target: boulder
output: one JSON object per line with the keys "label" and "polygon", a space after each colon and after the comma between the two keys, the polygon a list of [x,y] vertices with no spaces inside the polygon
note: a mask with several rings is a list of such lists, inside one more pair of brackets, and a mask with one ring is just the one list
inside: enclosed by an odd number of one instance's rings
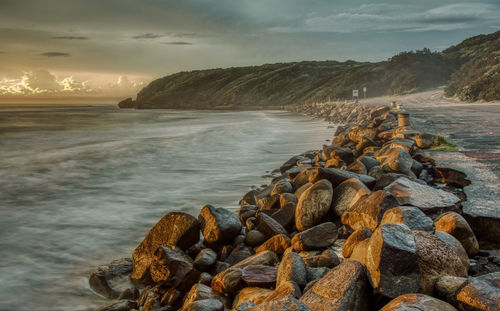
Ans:
{"label": "boulder", "polygon": [[281,234],[288,236],[288,233],[284,227],[278,222],[271,217],[262,212],[261,212],[257,214],[256,223],[257,221],[257,229],[265,235],[268,239],[276,235]]}
{"label": "boulder", "polygon": [[378,130],[375,128],[370,128],[354,127],[348,134],[349,139],[355,143],[359,143],[362,139],[364,137],[366,137],[373,140],[376,138]]}
{"label": "boulder", "polygon": [[456,306],[456,295],[459,290],[462,286],[467,280],[467,278],[461,277],[448,276],[444,276],[437,279],[434,286],[437,297],[442,299]]}
{"label": "boulder", "polygon": [[271,196],[276,195],[280,195],[280,202],[281,200],[281,194],[288,193],[292,193],[293,191],[293,187],[289,181],[287,180],[280,180],[275,184],[271,193]]}
{"label": "boulder", "polygon": [[380,294],[390,298],[395,298],[403,294],[418,292],[420,287],[418,258],[414,234],[406,225],[397,223],[383,225],[377,228],[373,233],[367,245],[366,260],[366,266],[369,273],[370,282],[375,291]]}
{"label": "boulder", "polygon": [[437,311],[457,311],[457,309],[448,303],[430,296],[422,294],[404,294],[392,300],[379,311],[407,311],[414,310]]}
{"label": "boulder", "polygon": [[296,203],[292,202],[288,202],[282,207],[271,215],[271,217],[284,227],[286,229],[295,226],[295,219]]}
{"label": "boulder", "polygon": [[500,272],[493,272],[495,273],[486,274],[481,276],[469,278],[463,287],[459,291],[456,296],[457,303],[460,310],[469,311],[483,310],[486,311],[496,311],[500,310]]}
{"label": "boulder", "polygon": [[456,204],[460,201],[458,197],[451,193],[425,185],[419,183],[403,177],[401,177],[385,188],[387,192],[394,196],[400,205],[410,205],[420,208],[426,215],[437,215],[456,208]]}
{"label": "boulder", "polygon": [[234,298],[232,307],[235,309],[239,307],[241,304],[249,301],[257,305],[264,301],[265,298],[271,294],[272,290],[256,287],[246,287],[239,291],[235,298]]}
{"label": "boulder", "polygon": [[324,277],[319,280],[307,291],[303,295],[299,300],[312,310],[320,311],[325,310],[364,311],[369,310],[369,286],[366,277],[366,273],[364,268],[359,262],[349,261],[341,264],[330,271]]}
{"label": "boulder", "polygon": [[136,300],[139,298],[140,294],[138,289],[134,287],[130,287],[132,288],[127,288],[121,292],[117,299],[120,300]]}
{"label": "boulder", "polygon": [[391,223],[404,223],[412,230],[426,231],[427,232],[434,233],[435,227],[432,219],[425,215],[421,210],[416,207],[410,206],[399,206],[386,211],[383,216],[380,225]]}
{"label": "boulder", "polygon": [[436,137],[434,135],[427,133],[422,133],[415,135],[414,139],[417,146],[418,147],[422,149],[426,149],[430,148],[433,144]]}
{"label": "boulder", "polygon": [[[160,246],[155,253],[153,261],[150,268],[150,272],[152,280],[157,283],[161,282],[172,287],[176,288],[183,283],[183,285],[196,274],[193,263],[193,260],[187,255],[179,247],[166,245],[167,246]],[[198,274],[194,277],[200,276]]]}
{"label": "boulder", "polygon": [[250,230],[246,236],[245,241],[245,243],[252,247],[260,245],[266,241],[266,235],[261,232],[257,230]]}
{"label": "boulder", "polygon": [[372,108],[370,111],[370,119],[374,119],[383,115],[390,111],[390,107],[388,106],[380,106],[378,107]]}
{"label": "boulder", "polygon": [[466,251],[460,242],[456,238],[449,234],[445,232],[438,231],[434,233],[436,237],[437,237],[447,244],[459,257],[462,262],[462,263],[467,270],[469,269],[470,261],[468,255]]}
{"label": "boulder", "polygon": [[217,253],[211,249],[209,248],[205,248],[200,251],[194,260],[194,267],[201,271],[208,271],[215,263],[217,259]]}
{"label": "boulder", "polygon": [[[367,228],[363,227],[363,228],[358,229],[351,234],[347,239],[343,245],[342,248],[342,254],[344,258],[349,258],[351,255],[355,246],[360,242],[367,239],[371,237],[372,233],[372,231]],[[360,262],[364,263],[364,260]]]}
{"label": "boulder", "polygon": [[[213,299],[206,299],[198,300],[186,305],[185,304],[181,311],[224,311],[224,305],[220,300],[212,298]],[[171,309],[167,309],[165,310],[169,310]],[[159,309],[162,310],[164,309]]]}
{"label": "boulder", "polygon": [[135,310],[139,307],[138,306],[137,302],[132,300],[118,300],[120,301],[115,301],[101,307],[96,310],[97,311],[130,311]]}
{"label": "boulder", "polygon": [[278,234],[269,239],[257,248],[256,251],[257,253],[268,250],[275,252],[277,254],[281,255],[291,244],[290,240],[287,236],[282,234]]}
{"label": "boulder", "polygon": [[474,233],[471,228],[467,222],[462,216],[457,213],[453,212],[449,212],[440,216],[435,222],[436,227],[436,231],[440,231],[448,233],[453,236],[460,241],[467,252],[470,258],[479,252],[479,245]]}
{"label": "boulder", "polygon": [[280,196],[280,207],[282,208],[286,206],[286,205],[290,203],[295,203],[295,205],[298,201],[297,197],[292,193],[282,193]]}
{"label": "boulder", "polygon": [[109,299],[113,299],[118,297],[121,291],[125,289],[129,284],[128,278],[133,269],[132,258],[124,258],[122,259],[113,261],[107,265],[99,266],[96,271],[92,273],[89,279],[89,284],[92,289],[99,294]]}
{"label": "boulder", "polygon": [[242,268],[242,280],[250,286],[261,287],[273,287],[276,283],[277,274],[278,270],[276,267],[267,266],[263,265],[250,265]]}
{"label": "boulder", "polygon": [[300,199],[300,198],[305,191],[313,185],[307,181],[307,182],[300,186],[294,193],[297,198]]}
{"label": "boulder", "polygon": [[436,182],[445,183],[451,185],[455,187],[463,188],[471,184],[471,181],[466,178],[467,176],[466,174],[458,170],[452,168],[439,166],[433,166],[433,176]]}
{"label": "boulder", "polygon": [[467,269],[463,264],[461,260],[454,250],[449,247],[446,243],[434,235],[427,232],[419,231],[414,231],[414,235],[416,244],[418,260],[418,266],[420,286],[419,292],[430,295],[434,295],[434,283],[439,277],[448,276],[467,277]]}
{"label": "boulder", "polygon": [[[240,244],[232,250],[228,256],[223,260],[231,265],[232,265],[252,256],[254,253],[253,249],[244,244]],[[221,256],[222,258],[222,253]]]}
{"label": "boulder", "polygon": [[380,222],[384,213],[390,209],[398,206],[399,204],[395,197],[383,190],[379,190],[362,197],[342,215],[341,219],[343,224],[346,225],[355,230],[365,227],[372,231],[376,229]]}
{"label": "boulder", "polygon": [[393,172],[400,173],[408,175],[411,169],[413,163],[413,159],[406,149],[398,147],[391,147],[391,145],[387,145],[387,146],[377,151],[375,154],[376,159],[381,163],[381,168],[386,168]]}
{"label": "boulder", "polygon": [[302,295],[300,288],[295,282],[291,281],[286,281],[284,282],[283,282],[268,296],[266,298],[263,302],[267,302],[275,299],[281,297],[292,296],[295,298],[300,298]]}
{"label": "boulder", "polygon": [[216,208],[210,205],[205,205],[201,210],[198,219],[200,224],[200,228],[206,242],[210,243],[219,244],[226,242],[232,241],[233,238],[240,233],[241,227],[241,222],[235,213],[223,208]]}
{"label": "boulder", "polygon": [[306,269],[303,259],[298,254],[293,252],[289,252],[284,255],[280,264],[278,268],[278,273],[277,277],[276,286],[278,287],[284,282],[293,281],[301,287],[305,285],[307,280]]}
{"label": "boulder", "polygon": [[296,228],[300,231],[306,230],[318,224],[327,213],[331,205],[333,188],[330,182],[326,180],[319,180],[304,192],[299,199],[295,212]]}
{"label": "boulder", "polygon": [[266,311],[270,310],[275,311],[311,311],[310,309],[297,299],[290,295],[291,296],[286,296],[277,298],[263,303],[257,306],[252,307],[244,310],[249,311]]}
{"label": "boulder", "polygon": [[298,161],[306,159],[304,156],[297,155],[295,156],[294,156],[281,165],[280,170],[281,173],[285,173],[288,170],[295,166],[297,166],[296,165]]}
{"label": "boulder", "polygon": [[310,170],[309,177],[309,182],[314,183],[320,180],[325,179],[329,181],[334,188],[341,184],[343,182],[349,179],[353,178],[357,178],[363,183],[371,190],[375,184],[376,180],[372,177],[367,175],[362,175],[351,172],[338,169],[334,168],[314,168]]}
{"label": "boulder", "polygon": [[330,222],[327,222],[310,228],[295,235],[292,239],[292,246],[294,250],[298,251],[319,249],[327,247],[333,244],[337,240],[338,234],[337,228],[335,224]]}
{"label": "boulder", "polygon": [[330,268],[324,267],[308,267],[307,269],[306,267],[307,281],[308,283],[312,281],[315,281],[320,279],[330,271]]}
{"label": "boulder", "polygon": [[328,248],[319,254],[315,255],[307,256],[302,257],[307,268],[320,268],[324,267],[328,268],[332,268],[336,266],[341,262],[336,253],[332,248]]}
{"label": "boulder", "polygon": [[188,214],[180,212],[171,212],[166,215],[152,228],[138,247],[133,251],[133,271],[131,275],[131,280],[139,280],[143,281],[149,277],[149,270],[153,257],[154,252],[162,245],[175,245],[186,251],[190,247],[198,242],[200,237],[199,230],[199,224],[195,217]]}
{"label": "boulder", "polygon": [[194,284],[186,295],[184,299],[184,306],[185,306],[189,305],[195,301],[207,299],[219,299],[219,295],[210,287],[206,285],[197,283],[198,284]]}
{"label": "boulder", "polygon": [[333,189],[332,196],[332,201],[330,209],[330,213],[334,213],[340,217],[346,211],[352,206],[362,197],[371,193],[371,191],[360,181],[356,178],[352,178],[343,182]]}

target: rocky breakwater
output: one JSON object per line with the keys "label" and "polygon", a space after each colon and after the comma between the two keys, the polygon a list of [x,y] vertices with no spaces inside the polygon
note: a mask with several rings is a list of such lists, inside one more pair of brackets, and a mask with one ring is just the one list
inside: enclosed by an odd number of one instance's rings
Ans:
{"label": "rocky breakwater", "polygon": [[238,213],[208,205],[202,208],[197,218],[181,212],[168,213],[150,231],[128,260],[116,261],[100,268],[91,276],[90,285],[97,293],[114,300],[98,310],[146,310],[151,311],[186,310],[361,310],[500,310],[500,259],[495,250],[482,250],[474,232],[461,214],[461,204],[466,198],[462,191],[467,182],[464,175],[454,170],[449,180],[421,150],[433,145],[433,135],[415,131],[410,126],[399,127],[395,112],[384,106],[372,108],[348,104],[332,107],[311,105],[300,107],[299,111],[341,122],[330,145],[294,156],[284,163],[270,184],[248,192],[242,197]]}

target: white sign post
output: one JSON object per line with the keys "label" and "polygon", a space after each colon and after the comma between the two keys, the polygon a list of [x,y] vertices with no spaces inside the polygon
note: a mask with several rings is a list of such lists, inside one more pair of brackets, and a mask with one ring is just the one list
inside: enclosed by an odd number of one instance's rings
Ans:
{"label": "white sign post", "polygon": [[365,100],[366,98],[366,94],[367,88],[365,87],[363,87],[364,97]]}
{"label": "white sign post", "polygon": [[353,90],[352,92],[353,100],[355,100],[357,102],[359,98],[359,91],[357,90]]}

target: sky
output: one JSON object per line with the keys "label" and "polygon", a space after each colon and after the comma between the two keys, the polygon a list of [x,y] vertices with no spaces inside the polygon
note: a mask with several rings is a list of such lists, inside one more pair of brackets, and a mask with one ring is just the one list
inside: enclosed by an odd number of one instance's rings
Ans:
{"label": "sky", "polygon": [[83,0],[0,0],[0,96],[97,96],[132,96],[153,79],[180,71],[308,60],[340,60],[377,61],[384,60],[401,51],[421,49],[425,47],[439,51],[474,35],[490,33],[500,29],[500,0],[457,1],[437,0],[402,1],[311,0]]}

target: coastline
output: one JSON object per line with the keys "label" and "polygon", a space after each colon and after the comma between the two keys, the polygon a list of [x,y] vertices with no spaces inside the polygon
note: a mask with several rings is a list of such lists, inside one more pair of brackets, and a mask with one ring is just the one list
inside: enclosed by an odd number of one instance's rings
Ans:
{"label": "coastline", "polygon": [[[467,239],[476,243],[470,246],[454,232],[451,223],[462,221],[463,188],[471,184],[465,175],[453,169],[436,166],[435,161],[419,150],[435,145],[435,136],[415,130],[399,119],[398,113],[386,106],[371,107],[351,104],[317,105],[293,106],[293,111],[345,125],[338,127],[331,145],[295,156],[283,164],[269,185],[252,190],[243,196],[237,216],[227,210],[207,205],[202,209],[198,218],[182,213],[168,213],[154,226],[133,254],[133,260],[113,265],[123,267],[138,287],[131,287],[120,293],[109,286],[108,279],[115,277],[108,266],[99,268],[91,277],[91,286],[100,293],[119,300],[99,310],[111,310],[121,305],[126,310],[137,308],[144,310],[198,310],[203,305],[211,306],[202,310],[291,310],[289,306],[294,305],[296,310],[320,310],[321,306],[341,303],[355,310],[368,310],[367,300],[380,307],[387,303],[393,304],[405,294],[414,295],[410,300],[422,298],[414,293],[426,294],[425,299],[434,299],[440,304],[464,305],[466,301],[456,301],[458,293],[450,300],[434,294],[434,284],[440,277],[451,276],[462,278],[468,275],[480,277],[490,266],[500,271],[495,255],[486,252],[486,263],[471,258],[480,252],[477,238],[469,227]],[[429,255],[432,261],[449,261],[449,266],[435,268],[432,273],[419,267],[418,262]],[[388,241],[384,234],[401,234],[414,243],[413,250],[399,244],[405,241]],[[395,275],[385,270],[408,262],[413,263],[414,267]],[[411,275],[421,283],[408,282],[399,289],[397,284]],[[342,289],[336,278],[350,280],[350,287]],[[396,257],[383,257],[387,247],[391,248]],[[498,237],[481,234],[480,239],[489,238],[497,241]],[[373,256],[378,257],[379,266],[372,266]],[[445,249],[442,253],[431,252],[434,248]],[[491,221],[498,223],[498,219],[491,215]],[[365,292],[372,286],[373,295]],[[431,253],[423,256],[422,248]]]}

